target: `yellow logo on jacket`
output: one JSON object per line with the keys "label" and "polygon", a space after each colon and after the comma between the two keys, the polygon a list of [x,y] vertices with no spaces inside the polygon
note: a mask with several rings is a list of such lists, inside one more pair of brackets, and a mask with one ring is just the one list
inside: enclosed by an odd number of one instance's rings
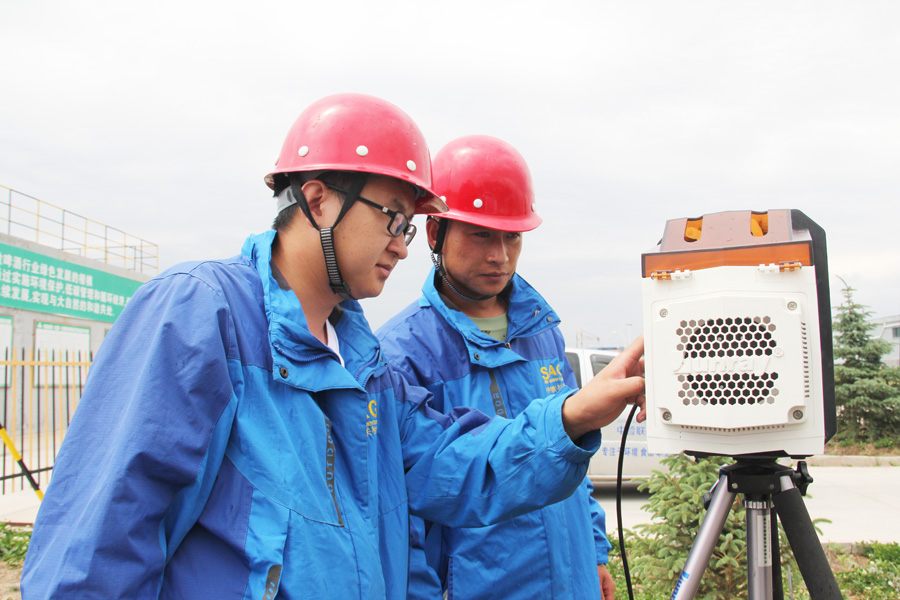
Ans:
{"label": "yellow logo on jacket", "polygon": [[368,417],[366,422],[367,438],[377,434],[377,400],[373,399],[368,403]]}
{"label": "yellow logo on jacket", "polygon": [[554,365],[553,364],[539,368],[546,388],[546,393],[554,393],[564,386],[564,377],[563,379],[561,364]]}

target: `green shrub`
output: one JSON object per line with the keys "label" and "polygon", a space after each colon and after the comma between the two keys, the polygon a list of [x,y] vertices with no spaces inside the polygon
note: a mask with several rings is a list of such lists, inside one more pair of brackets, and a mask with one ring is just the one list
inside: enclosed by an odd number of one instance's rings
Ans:
{"label": "green shrub", "polygon": [[872,560],[878,560],[900,566],[900,544],[895,542],[887,544],[876,542],[866,542],[858,546],[857,552],[861,555]]}
{"label": "green shrub", "polygon": [[0,559],[13,567],[21,565],[24,560],[30,540],[31,534],[31,528],[20,528],[14,527],[6,523],[0,523]]}
{"label": "green shrub", "polygon": [[853,598],[864,598],[868,600],[896,600],[900,595],[900,544],[894,543],[886,544],[873,542],[858,545],[857,550],[859,557],[852,557],[859,561],[847,570],[836,573],[839,586]]}
{"label": "green shrub", "polygon": [[894,438],[888,437],[884,437],[875,441],[874,444],[875,448],[880,449],[884,449],[891,448],[895,447],[896,443]]}

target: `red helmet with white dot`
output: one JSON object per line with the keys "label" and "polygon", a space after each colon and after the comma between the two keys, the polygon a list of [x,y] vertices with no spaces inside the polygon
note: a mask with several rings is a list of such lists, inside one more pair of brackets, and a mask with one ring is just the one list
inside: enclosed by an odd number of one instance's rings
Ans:
{"label": "red helmet with white dot", "polygon": [[393,177],[408,182],[417,188],[416,213],[442,212],[446,207],[432,190],[432,175],[430,155],[423,135],[412,119],[396,106],[382,99],[362,94],[348,93],[328,96],[312,104],[302,112],[288,132],[274,170],[265,177],[267,185],[274,189],[276,175],[296,172],[337,170],[359,172]]}
{"label": "red helmet with white dot", "polygon": [[520,232],[533,230],[541,224],[542,220],[534,210],[534,194],[530,172],[521,154],[509,144],[497,138],[481,135],[470,135],[451,141],[438,152],[433,161],[433,189],[447,204],[448,210],[432,216],[460,221],[501,231]]}

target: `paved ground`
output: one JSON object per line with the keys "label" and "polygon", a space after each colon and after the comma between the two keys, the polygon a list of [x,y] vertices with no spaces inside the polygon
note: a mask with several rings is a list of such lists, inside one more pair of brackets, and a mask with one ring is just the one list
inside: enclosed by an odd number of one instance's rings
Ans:
{"label": "paved ground", "polygon": [[[812,519],[827,518],[833,522],[820,524],[822,542],[852,543],[865,541],[900,542],[900,466],[885,466],[892,463],[900,465],[900,459],[881,460],[881,466],[860,466],[878,462],[866,457],[855,460],[848,457],[824,457],[820,460],[810,459],[809,471],[814,480],[809,487],[804,503]],[[651,515],[640,508],[647,503],[649,496],[636,491],[636,486],[627,486],[623,499],[623,526],[627,529],[648,521]],[[610,535],[615,535],[616,524],[615,485],[598,485],[594,495],[607,512],[607,525]],[[850,464],[859,466],[829,466],[833,464]]]}
{"label": "paved ground", "polygon": [[28,489],[0,495],[0,522],[14,523],[16,524],[33,523],[39,507],[40,501],[35,493]]}

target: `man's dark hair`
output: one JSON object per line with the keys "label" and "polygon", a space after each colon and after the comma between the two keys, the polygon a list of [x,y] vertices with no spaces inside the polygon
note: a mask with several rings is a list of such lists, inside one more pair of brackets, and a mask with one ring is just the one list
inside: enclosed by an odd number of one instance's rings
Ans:
{"label": "man's dark hair", "polygon": [[[302,185],[313,179],[318,179],[324,183],[336,186],[343,189],[349,189],[360,174],[355,172],[345,171],[327,171],[319,174],[303,172],[288,174],[276,174],[274,181],[274,193],[276,197],[290,185],[290,177],[296,177],[300,179]],[[289,227],[300,210],[299,205],[295,203],[279,212],[273,221],[272,229],[280,232]],[[338,192],[339,195],[344,196]]]}

